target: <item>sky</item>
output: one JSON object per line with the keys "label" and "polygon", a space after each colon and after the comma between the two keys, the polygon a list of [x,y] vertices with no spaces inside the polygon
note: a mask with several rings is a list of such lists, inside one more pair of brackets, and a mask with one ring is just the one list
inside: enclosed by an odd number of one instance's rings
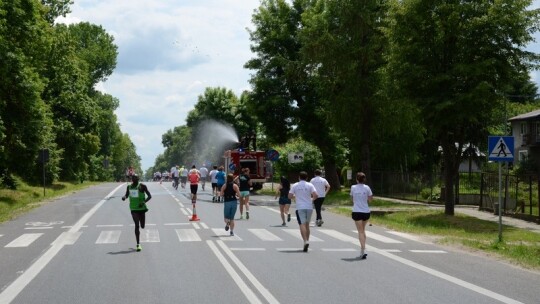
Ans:
{"label": "sky", "polygon": [[[161,141],[163,134],[177,126],[185,125],[185,119],[207,87],[225,87],[239,96],[242,91],[250,89],[248,81],[252,72],[243,68],[244,64],[255,55],[251,53],[248,28],[253,29],[251,18],[254,11],[260,4],[259,0],[74,0],[70,14],[55,21],[69,24],[83,21],[102,26],[113,37],[119,52],[115,71],[105,82],[98,84],[98,89],[119,99],[121,106],[115,111],[122,131],[128,134],[135,145],[144,171],[154,165],[156,157],[165,151]],[[536,33],[537,41],[529,46],[530,51],[540,52],[540,34]],[[534,70],[530,75],[533,81],[540,83],[540,72]],[[540,0],[534,0],[533,8],[540,7]]]}

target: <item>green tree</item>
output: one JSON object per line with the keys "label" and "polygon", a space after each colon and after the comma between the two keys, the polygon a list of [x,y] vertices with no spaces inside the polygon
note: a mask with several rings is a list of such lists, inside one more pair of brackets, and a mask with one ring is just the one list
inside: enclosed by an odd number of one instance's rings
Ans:
{"label": "green tree", "polygon": [[45,19],[52,25],[57,17],[64,16],[64,17],[71,12],[70,7],[73,3],[73,0],[41,0],[41,4],[42,3],[46,9]]}
{"label": "green tree", "polygon": [[386,31],[390,44],[387,50],[388,65],[386,71],[394,96],[412,101],[420,110],[419,117],[426,127],[428,140],[436,142],[442,147],[444,176],[446,192],[445,201],[445,214],[454,215],[454,184],[462,154],[462,148],[465,143],[478,143],[486,140],[488,127],[494,124],[494,112],[503,106],[500,92],[506,92],[513,78],[525,75],[529,68],[537,64],[538,56],[523,49],[533,39],[532,34],[538,27],[538,10],[527,10],[532,1],[526,0],[475,1],[441,0],[405,0],[393,1],[389,14],[391,22]]}
{"label": "green tree", "polygon": [[43,70],[50,43],[51,32],[44,18],[44,10],[39,2],[31,0],[16,0],[14,1],[0,1],[0,80],[0,135],[0,178],[3,184],[11,187],[15,187],[11,174],[27,176],[32,174],[37,165],[38,151],[43,148],[47,141],[51,136],[52,117],[48,115],[48,109],[41,97],[46,80],[39,73]]}
{"label": "green tree", "polygon": [[265,0],[253,15],[252,20],[255,26],[254,30],[250,31],[251,48],[257,57],[245,63],[245,67],[255,71],[250,80],[253,89],[249,102],[249,108],[261,123],[270,141],[279,144],[298,134],[319,148],[323,156],[323,161],[329,183],[333,189],[339,189],[340,185],[336,168],[336,157],[339,153],[337,142],[337,135],[333,127],[329,122],[326,108],[319,93],[317,75],[311,74],[309,68],[301,57],[302,42],[299,37],[301,29],[305,26],[302,20],[302,13],[310,7],[312,1],[296,0],[290,4],[283,0]]}
{"label": "green tree", "polygon": [[[320,150],[312,144],[302,139],[292,139],[286,143],[275,148],[280,153],[281,157],[274,164],[274,177],[284,176],[288,178],[291,182],[295,182],[298,178],[300,171],[305,171],[312,176],[314,176],[314,170],[320,168],[323,162]],[[288,153],[296,153],[302,151],[304,155],[303,161],[298,163],[288,163]]]}

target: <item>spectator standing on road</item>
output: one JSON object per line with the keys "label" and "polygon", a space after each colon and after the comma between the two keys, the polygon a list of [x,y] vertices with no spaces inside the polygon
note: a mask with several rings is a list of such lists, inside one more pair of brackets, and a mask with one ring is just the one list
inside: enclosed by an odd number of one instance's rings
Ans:
{"label": "spectator standing on road", "polygon": [[203,165],[199,170],[200,174],[200,178],[202,186],[202,190],[204,191],[205,189],[205,185],[208,174],[208,170],[204,164]]}
{"label": "spectator standing on road", "polygon": [[235,227],[235,223],[234,219],[237,208],[237,198],[240,197],[240,191],[238,186],[234,182],[234,178],[233,174],[228,174],[226,178],[226,184],[222,185],[220,189],[220,194],[224,199],[224,220],[226,224],[225,231],[228,231],[230,228],[230,236],[235,236],[233,231]]}
{"label": "spectator standing on road", "polygon": [[[221,189],[223,185],[224,185],[226,180],[226,176],[224,171],[224,167],[222,166],[221,165],[218,169],[218,171],[216,174],[217,188],[220,189]],[[223,200],[223,198],[221,193],[220,193],[216,201],[220,202],[220,197],[222,202]],[[218,191],[220,191],[219,189]]]}
{"label": "spectator standing on road", "polygon": [[321,176],[322,173],[320,169],[315,169],[315,177],[310,180],[310,181],[315,187],[317,191],[318,198],[314,200],[314,204],[316,213],[316,224],[319,228],[325,222],[323,222],[321,213],[322,205],[324,201],[326,196],[330,189],[330,186],[327,180]]}
{"label": "spectator standing on road", "polygon": [[136,251],[141,251],[142,249],[140,242],[140,232],[139,227],[144,229],[145,225],[145,214],[148,210],[146,204],[152,197],[146,185],[139,183],[139,178],[135,173],[132,177],[132,183],[127,186],[126,193],[122,198],[123,201],[129,198],[129,205],[131,212],[132,217],[135,224],[135,233],[137,245],[136,246]]}
{"label": "spectator standing on road", "polygon": [[303,251],[307,253],[309,245],[310,230],[309,226],[313,210],[313,200],[317,199],[317,192],[313,184],[306,181],[308,177],[307,173],[304,171],[299,172],[300,181],[292,186],[288,195],[289,199],[295,198],[296,204],[296,214],[298,223],[299,223],[301,235],[304,242]]}
{"label": "spectator standing on road", "polygon": [[362,259],[366,259],[367,255],[365,247],[366,243],[366,237],[365,228],[368,221],[370,217],[370,213],[369,202],[371,202],[373,198],[373,193],[369,186],[365,184],[366,180],[366,175],[362,172],[358,172],[356,176],[357,184],[351,186],[350,195],[353,201],[352,218],[355,222],[361,247],[361,250],[359,258]]}
{"label": "spectator standing on road", "polygon": [[218,167],[214,165],[212,170],[210,171],[209,175],[212,188],[213,199],[212,200],[213,202],[217,201],[218,196],[219,198],[219,193],[220,189],[218,189],[217,185],[217,181],[216,176],[218,172]]}
{"label": "spectator standing on road", "polygon": [[282,221],[282,226],[286,226],[285,218],[287,218],[287,222],[290,222],[291,218],[289,211],[291,203],[291,199],[289,199],[288,194],[290,190],[290,182],[283,175],[280,179],[280,183],[277,188],[275,199],[279,197],[279,201],[280,213]]}
{"label": "spectator standing on road", "polygon": [[243,208],[245,204],[246,212],[246,219],[249,219],[249,199],[251,184],[252,184],[249,175],[249,168],[245,167],[247,168],[242,168],[242,173],[234,180],[239,182],[240,196],[240,219],[243,219]]}

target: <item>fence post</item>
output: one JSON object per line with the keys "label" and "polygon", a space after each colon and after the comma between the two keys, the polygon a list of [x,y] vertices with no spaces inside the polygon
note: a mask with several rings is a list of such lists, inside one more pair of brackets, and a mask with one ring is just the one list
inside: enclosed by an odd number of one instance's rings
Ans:
{"label": "fence post", "polygon": [[485,173],[481,172],[480,179],[481,179],[480,188],[480,199],[479,208],[477,209],[481,210],[483,206],[484,182],[484,174]]}
{"label": "fence post", "polygon": [[508,183],[509,175],[507,174],[505,174],[505,183],[504,188],[505,193],[503,205],[503,209],[502,212],[503,214],[506,213],[507,207],[506,209],[507,205],[508,187]]}

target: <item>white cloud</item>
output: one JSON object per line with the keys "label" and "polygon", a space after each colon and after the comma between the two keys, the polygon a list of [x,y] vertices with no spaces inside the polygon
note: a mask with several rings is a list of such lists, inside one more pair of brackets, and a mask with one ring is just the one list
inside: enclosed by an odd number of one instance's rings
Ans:
{"label": "white cloud", "polygon": [[251,16],[255,8],[259,6],[259,1],[215,0],[163,0],[157,1],[135,0],[77,0],[72,7],[72,13],[64,18],[60,18],[56,21],[69,24],[83,21],[100,25],[113,36],[119,51],[117,68],[105,83],[98,84],[97,89],[120,99],[120,105],[116,112],[122,131],[128,133],[142,159],[143,170],[154,164],[156,157],[164,151],[160,137],[168,130],[185,123],[186,114],[191,110],[206,87],[222,86],[232,90],[237,94],[248,88],[249,71],[243,68],[244,63],[252,57],[249,47],[250,43],[246,27],[251,24]]}

